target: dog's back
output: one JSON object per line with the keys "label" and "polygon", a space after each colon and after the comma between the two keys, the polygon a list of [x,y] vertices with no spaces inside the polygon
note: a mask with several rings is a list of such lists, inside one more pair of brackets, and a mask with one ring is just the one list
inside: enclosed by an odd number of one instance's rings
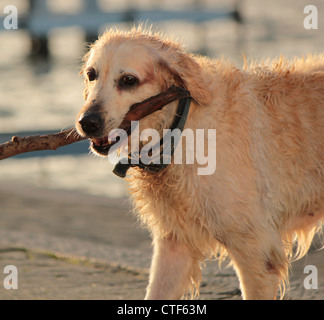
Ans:
{"label": "dog's back", "polygon": [[310,235],[301,251],[306,252],[310,243],[312,236],[309,229],[315,226],[324,215],[324,56],[310,56],[306,59],[301,59],[288,63],[282,59],[273,63],[273,70],[255,68],[255,90],[258,101],[254,106],[254,123],[251,127],[252,132],[251,155],[256,166],[260,172],[260,178],[263,191],[263,200],[265,207],[271,208],[284,232],[299,231],[301,238],[305,232]]}

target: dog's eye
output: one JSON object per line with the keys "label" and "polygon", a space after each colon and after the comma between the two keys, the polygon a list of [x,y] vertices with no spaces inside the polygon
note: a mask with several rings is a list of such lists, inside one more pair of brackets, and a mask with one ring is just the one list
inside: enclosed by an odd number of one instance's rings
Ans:
{"label": "dog's eye", "polygon": [[95,69],[91,67],[92,68],[87,69],[87,72],[86,73],[89,81],[93,81],[97,78],[97,74]]}
{"label": "dog's eye", "polygon": [[120,78],[119,85],[120,88],[128,88],[133,86],[137,84],[138,83],[138,79],[135,76],[131,75],[125,75]]}

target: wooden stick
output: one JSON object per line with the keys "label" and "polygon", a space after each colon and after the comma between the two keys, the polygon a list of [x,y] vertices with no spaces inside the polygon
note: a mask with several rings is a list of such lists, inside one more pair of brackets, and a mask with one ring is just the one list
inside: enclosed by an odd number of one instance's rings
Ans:
{"label": "wooden stick", "polygon": [[162,109],[163,107],[176,100],[190,96],[190,92],[182,88],[173,85],[165,91],[149,98],[141,102],[133,104],[125,116],[119,128],[124,130],[129,133],[131,126],[131,121],[138,121],[155,112]]}
{"label": "wooden stick", "polygon": [[[77,133],[75,127],[58,133],[44,135],[39,135],[24,137],[13,136],[11,141],[1,144],[0,145],[0,160],[22,153],[43,150],[55,150],[60,147],[67,145],[86,139],[87,138],[82,137]],[[142,119],[155,111],[160,110],[166,105],[173,101],[189,96],[191,92],[178,87],[172,86],[166,90],[166,91],[131,106],[129,111],[126,115],[119,128],[126,130],[130,134],[131,121],[136,121]]]}
{"label": "wooden stick", "polygon": [[57,133],[45,135],[39,135],[24,137],[13,136],[11,141],[5,142],[7,143],[0,144],[0,160],[22,153],[41,150],[55,150],[60,147],[79,141],[86,139],[82,137],[76,132],[75,127],[67,130]]}

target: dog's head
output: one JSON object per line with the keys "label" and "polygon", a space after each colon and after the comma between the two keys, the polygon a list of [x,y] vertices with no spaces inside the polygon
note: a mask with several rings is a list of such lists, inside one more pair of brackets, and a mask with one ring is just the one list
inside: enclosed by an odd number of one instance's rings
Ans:
{"label": "dog's head", "polygon": [[[76,120],[76,127],[79,134],[92,140],[92,149],[99,154],[105,155],[111,142],[107,138],[110,131],[119,127],[130,108],[134,104],[144,100],[165,90],[173,84],[186,89],[190,91],[192,97],[197,104],[206,104],[209,97],[205,87],[199,64],[190,56],[182,51],[179,45],[154,35],[137,30],[126,33],[108,31],[97,40],[86,55],[81,73],[84,75],[86,87],[84,91],[85,103]],[[172,119],[174,112],[170,116],[170,109],[160,111],[165,117]],[[153,126],[156,121],[152,121]]]}

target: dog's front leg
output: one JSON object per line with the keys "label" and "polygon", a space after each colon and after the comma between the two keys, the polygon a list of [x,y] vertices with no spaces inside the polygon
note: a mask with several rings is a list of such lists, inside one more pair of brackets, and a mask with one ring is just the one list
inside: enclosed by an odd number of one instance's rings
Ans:
{"label": "dog's front leg", "polygon": [[191,278],[196,282],[199,282],[201,273],[198,261],[194,259],[185,245],[181,244],[169,237],[167,238],[157,238],[153,240],[154,250],[150,274],[149,282],[145,299],[150,300],[180,299],[182,296],[191,285]]}

